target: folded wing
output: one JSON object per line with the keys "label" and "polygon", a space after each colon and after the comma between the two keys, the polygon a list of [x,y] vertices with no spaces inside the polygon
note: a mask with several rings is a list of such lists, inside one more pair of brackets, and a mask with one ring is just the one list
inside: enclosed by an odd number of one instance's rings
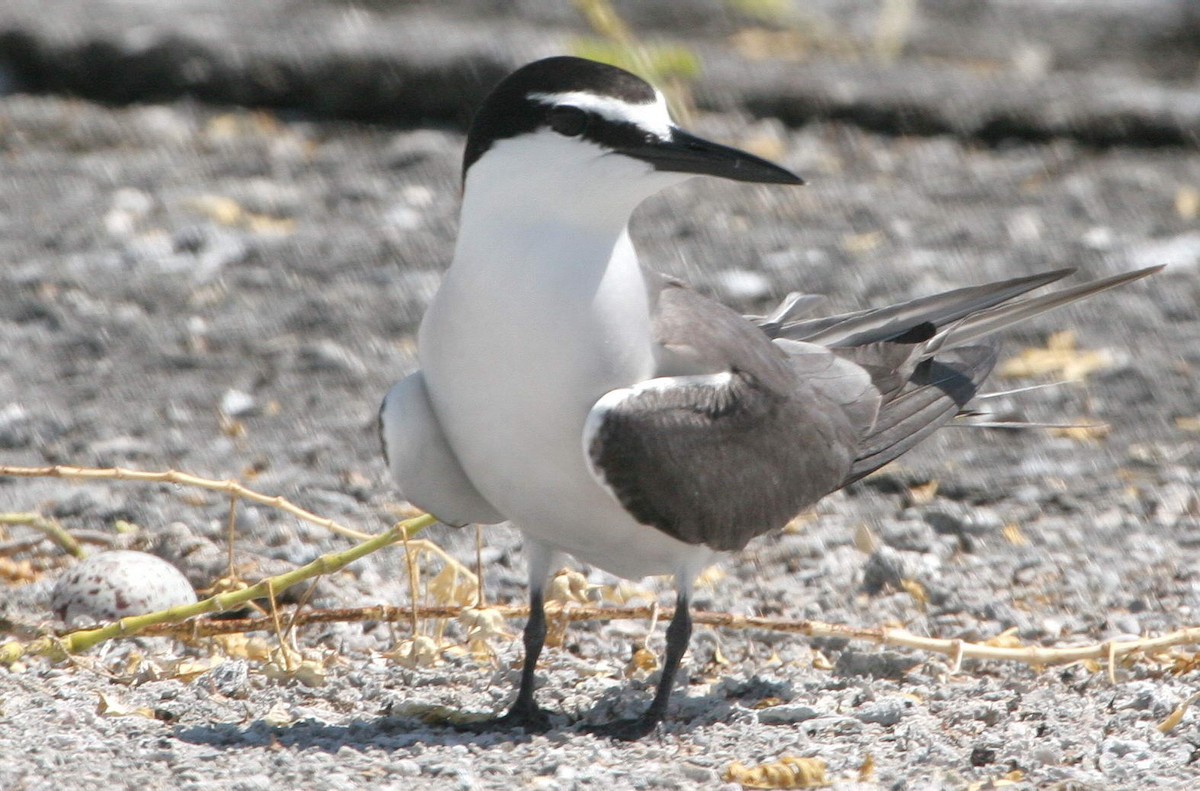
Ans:
{"label": "folded wing", "polygon": [[584,452],[594,476],[639,520],[684,541],[724,550],[741,549],[752,537],[779,527],[823,497],[897,458],[953,417],[972,398],[997,361],[998,343],[985,336],[1026,318],[1158,271],[1156,266],[1033,298],[1020,297],[1071,273],[1066,270],[956,290],[879,309],[815,318],[799,318],[813,310],[816,299],[792,294],[772,315],[746,318],[666,277],[652,280],[659,377],[603,395],[591,410],[583,436]]}

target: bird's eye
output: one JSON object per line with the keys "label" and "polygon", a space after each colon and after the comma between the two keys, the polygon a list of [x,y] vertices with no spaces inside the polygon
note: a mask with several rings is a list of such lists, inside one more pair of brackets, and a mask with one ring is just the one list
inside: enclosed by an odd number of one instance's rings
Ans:
{"label": "bird's eye", "polygon": [[574,137],[581,135],[588,125],[588,116],[586,112],[578,107],[567,105],[560,105],[550,109],[549,118],[551,127],[556,132],[565,136]]}

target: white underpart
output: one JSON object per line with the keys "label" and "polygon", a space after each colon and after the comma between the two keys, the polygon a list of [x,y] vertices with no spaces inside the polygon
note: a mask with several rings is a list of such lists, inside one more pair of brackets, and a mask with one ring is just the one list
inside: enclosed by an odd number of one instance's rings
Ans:
{"label": "white underpart", "polygon": [[477,523],[485,524],[501,522],[506,519],[480,496],[462,470],[452,449],[448,446],[441,427],[432,410],[422,371],[416,371],[392,387],[384,400],[380,416],[382,429],[381,434],[389,467],[400,494],[416,506],[432,514],[444,523],[455,526]]}
{"label": "white underpart", "polygon": [[716,554],[704,547],[689,545],[635,521],[594,477],[580,447],[585,423],[594,404],[608,392],[654,378],[655,363],[649,303],[643,274],[625,227],[632,210],[641,200],[680,177],[661,175],[632,158],[606,156],[598,146],[545,131],[496,142],[468,171],[461,224],[454,260],[422,323],[419,338],[419,353],[433,409],[463,470],[486,501],[545,549],[564,552],[626,578],[672,573],[689,582]]}
{"label": "white underpart", "polygon": [[656,91],[655,102],[636,104],[614,97],[579,91],[551,93],[538,92],[529,94],[529,98],[551,105],[569,105],[594,113],[607,120],[622,123],[631,123],[658,136],[660,140],[668,140],[671,134],[672,123],[666,101],[661,92]]}

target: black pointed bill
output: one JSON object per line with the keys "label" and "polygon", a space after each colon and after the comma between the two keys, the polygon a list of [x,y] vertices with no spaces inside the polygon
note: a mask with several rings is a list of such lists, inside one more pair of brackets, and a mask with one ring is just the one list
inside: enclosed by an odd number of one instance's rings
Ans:
{"label": "black pointed bill", "polygon": [[665,141],[654,139],[620,147],[620,153],[649,162],[656,170],[712,176],[744,182],[798,185],[804,183],[802,179],[787,169],[744,151],[712,142],[677,129],[672,129],[671,138]]}

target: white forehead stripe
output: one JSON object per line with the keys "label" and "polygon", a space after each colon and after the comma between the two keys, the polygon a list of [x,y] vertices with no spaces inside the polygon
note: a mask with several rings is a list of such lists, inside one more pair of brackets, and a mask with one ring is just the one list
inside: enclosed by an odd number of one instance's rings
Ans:
{"label": "white forehead stripe", "polygon": [[582,91],[571,91],[554,93],[536,92],[528,94],[528,98],[551,106],[562,104],[570,105],[598,115],[607,120],[619,123],[630,123],[655,134],[661,139],[669,139],[672,124],[667,104],[661,92],[657,91],[654,103],[635,104],[610,96],[604,96]]}

